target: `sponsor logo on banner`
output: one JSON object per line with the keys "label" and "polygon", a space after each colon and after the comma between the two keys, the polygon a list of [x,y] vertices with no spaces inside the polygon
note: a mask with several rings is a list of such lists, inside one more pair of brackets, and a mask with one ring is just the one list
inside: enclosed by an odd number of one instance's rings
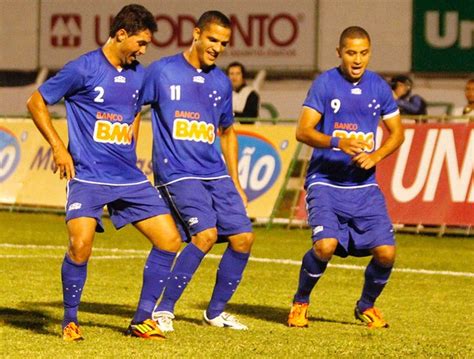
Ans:
{"label": "sponsor logo on banner", "polygon": [[[277,48],[282,48],[294,45],[297,41],[301,31],[300,27],[305,18],[305,13],[299,13],[281,12],[275,14],[258,12],[260,13],[249,13],[240,15],[234,14],[230,15],[231,27],[232,29],[230,43],[230,47],[236,46],[236,43],[243,43],[248,50],[253,47],[255,51],[266,46],[274,46]],[[191,45],[192,41],[192,30],[195,26],[197,22],[197,18],[189,14],[181,14],[171,15],[160,14],[155,16],[159,31],[152,37],[152,45],[160,48],[164,48],[172,46],[187,47]],[[110,23],[113,19],[109,16],[96,15],[94,25],[95,40],[97,45],[102,46],[107,39],[107,36],[97,36],[110,27]]]}
{"label": "sponsor logo on banner", "polygon": [[[219,66],[225,66],[230,62],[238,60],[248,64],[254,69],[268,67],[286,69],[293,66],[303,69],[314,69],[316,60],[315,55],[316,12],[317,4],[314,0],[299,0],[297,7],[289,7],[286,0],[273,0],[270,6],[262,7],[259,2],[244,0],[238,7],[231,1],[219,2],[220,10],[229,16],[232,31],[226,51],[220,56]],[[50,0],[41,2],[41,14],[44,19],[40,24],[41,38],[39,65],[58,69],[68,61],[94,48],[103,46],[107,42],[110,26],[115,15],[107,1],[86,0],[68,2],[67,13],[64,9],[64,0]],[[157,0],[150,7],[159,30],[153,34],[146,56],[142,58],[142,63],[147,64],[154,58],[172,55],[189,47],[192,42],[192,34],[202,8],[212,8],[215,2],[208,0],[197,1],[193,0],[183,0],[178,2]],[[126,5],[125,0],[114,0],[115,3]],[[73,52],[62,51],[67,49]]]}
{"label": "sponsor logo on banner", "polygon": [[474,225],[474,127],[463,125],[425,125],[407,125],[405,132],[405,141],[397,153],[387,158],[377,166],[378,180],[386,196],[387,204],[392,220],[396,223],[419,224]]}
{"label": "sponsor logo on banner", "polygon": [[474,61],[474,2],[463,0],[413,0],[412,63],[412,70],[423,72],[472,72],[472,65]]}
{"label": "sponsor logo on banner", "polygon": [[[279,175],[281,170],[281,161],[279,153],[272,143],[265,138],[253,133],[241,132],[237,131],[238,135],[239,149],[239,161],[238,166],[239,178],[241,185],[250,201],[254,200],[264,194],[273,186]],[[218,138],[216,145],[220,148],[220,142]]]}
{"label": "sponsor logo on banner", "polygon": [[52,47],[67,47],[72,48],[81,46],[81,16],[78,14],[53,14],[51,17],[51,26],[50,24],[51,37],[50,38]]}
{"label": "sponsor logo on banner", "polygon": [[19,142],[13,133],[11,133],[8,129],[0,127],[0,182],[2,182],[8,178],[14,172],[17,167],[20,160],[20,154],[21,154]]}

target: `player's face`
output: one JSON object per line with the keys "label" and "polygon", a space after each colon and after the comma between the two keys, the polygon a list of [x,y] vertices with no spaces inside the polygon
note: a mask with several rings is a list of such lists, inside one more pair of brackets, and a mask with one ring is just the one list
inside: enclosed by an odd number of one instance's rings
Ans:
{"label": "player's face", "polygon": [[241,70],[240,66],[234,66],[229,68],[228,72],[228,76],[232,84],[233,89],[235,90],[242,86],[243,82],[244,82],[242,70]]}
{"label": "player's face", "polygon": [[230,28],[227,28],[214,23],[210,23],[202,31],[198,28],[194,29],[193,37],[195,42],[195,48],[200,65],[203,68],[214,65],[217,58],[225,49],[229,42],[231,34]]}
{"label": "player's face", "polygon": [[135,61],[137,57],[142,55],[146,53],[147,46],[151,42],[152,36],[151,30],[147,30],[141,31],[133,35],[127,35],[126,31],[122,42],[121,53],[122,54],[121,59],[122,65],[129,65]]}
{"label": "player's face", "polygon": [[371,52],[370,41],[366,38],[347,38],[344,42],[343,47],[337,49],[338,54],[341,59],[341,69],[346,77],[351,81],[356,82],[361,78],[365,71],[370,59]]}
{"label": "player's face", "polygon": [[474,103],[474,82],[472,81],[471,81],[466,84],[465,93],[466,98],[469,104]]}

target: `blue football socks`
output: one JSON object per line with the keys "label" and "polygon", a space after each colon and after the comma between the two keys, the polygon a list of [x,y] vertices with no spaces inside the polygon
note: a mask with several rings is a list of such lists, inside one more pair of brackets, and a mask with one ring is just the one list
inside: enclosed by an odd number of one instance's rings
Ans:
{"label": "blue football socks", "polygon": [[222,257],[216,277],[216,282],[212,296],[206,314],[209,319],[212,319],[220,315],[224,310],[226,305],[236,290],[241,280],[243,272],[247,264],[250,254],[248,253],[235,252],[229,245]]}
{"label": "blue football socks", "polygon": [[156,310],[159,311],[167,311],[173,313],[175,305],[200,264],[205,255],[199,248],[192,243],[189,243],[183,250],[178,257],[172,271],[166,284],[166,288],[163,294],[163,296]]}
{"label": "blue football socks", "polygon": [[72,261],[66,253],[63,261],[61,270],[63,293],[64,315],[62,326],[63,328],[71,322],[78,324],[77,314],[80,301],[87,275],[87,261],[79,264]]}
{"label": "blue football socks", "polygon": [[369,308],[373,307],[376,300],[379,296],[383,290],[390,276],[393,267],[387,267],[381,266],[373,257],[366,269],[365,274],[365,280],[363,289],[361,297],[358,302],[357,305],[360,311],[362,312]]}
{"label": "blue football socks", "polygon": [[309,303],[310,297],[311,292],[318,281],[326,269],[328,262],[323,261],[318,258],[314,252],[312,247],[304,256],[302,261],[302,265],[300,270],[299,283],[297,291],[294,297],[294,302]]}
{"label": "blue football socks", "polygon": [[143,278],[143,283],[140,298],[137,309],[133,319],[133,323],[138,323],[150,318],[154,307],[158,299],[161,295],[167,281],[170,275],[170,271],[177,253],[175,253],[159,249],[154,247],[150,252],[144,267]]}

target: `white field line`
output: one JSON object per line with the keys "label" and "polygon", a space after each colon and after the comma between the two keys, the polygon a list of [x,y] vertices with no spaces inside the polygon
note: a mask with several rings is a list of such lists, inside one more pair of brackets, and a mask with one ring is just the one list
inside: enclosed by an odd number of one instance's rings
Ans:
{"label": "white field line", "polygon": [[[94,248],[92,252],[102,252],[118,254],[118,255],[93,255],[93,260],[136,259],[144,259],[149,252],[148,250],[125,249],[113,248]],[[394,268],[393,272],[409,273],[435,275],[455,276],[462,277],[474,277],[474,273],[468,272],[440,271],[420,269],[402,268]],[[51,249],[64,251],[66,246],[40,245],[28,245],[16,244],[0,243],[0,248],[24,249],[41,250]],[[286,265],[301,266],[301,261],[286,259],[278,259],[266,258],[250,257],[250,261],[262,263],[281,264]],[[19,258],[47,258],[56,259],[63,255],[21,255],[0,254],[0,259]],[[333,268],[365,271],[365,266],[337,264],[328,264]],[[221,255],[208,254],[205,258],[216,259],[221,259]],[[129,255],[120,255],[122,252]]]}

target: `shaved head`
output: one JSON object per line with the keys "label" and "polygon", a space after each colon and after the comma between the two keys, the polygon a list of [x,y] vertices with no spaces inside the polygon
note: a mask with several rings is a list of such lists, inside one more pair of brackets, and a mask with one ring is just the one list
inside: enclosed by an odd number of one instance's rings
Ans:
{"label": "shaved head", "polygon": [[367,39],[370,45],[371,42],[370,37],[367,31],[364,29],[358,26],[351,26],[347,28],[341,33],[339,40],[339,47],[341,50],[344,46],[346,39]]}

